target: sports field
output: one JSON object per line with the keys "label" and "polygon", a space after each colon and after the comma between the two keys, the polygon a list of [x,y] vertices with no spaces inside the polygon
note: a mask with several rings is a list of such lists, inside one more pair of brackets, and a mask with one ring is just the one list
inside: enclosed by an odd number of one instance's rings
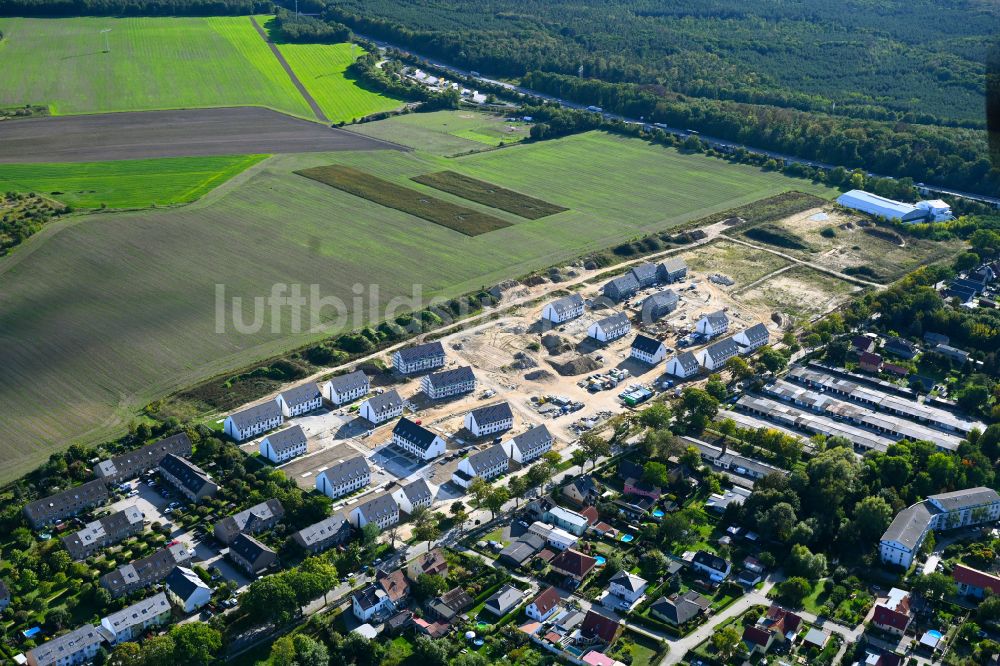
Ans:
{"label": "sports field", "polygon": [[391,141],[413,148],[444,156],[468,153],[498,146],[502,142],[506,144],[518,143],[529,136],[530,124],[519,122],[507,122],[503,118],[489,114],[464,110],[460,112],[447,111],[407,114],[374,123],[361,124],[350,129],[362,134]]}
{"label": "sports field", "polygon": [[169,205],[193,201],[266,157],[262,155],[241,156],[165,158],[161,159],[49,164],[45,163],[19,164],[0,164],[0,191],[37,192],[77,208],[137,208],[155,205]]}
{"label": "sports field", "polygon": [[347,77],[346,70],[354,60],[365,53],[363,49],[345,43],[341,44],[279,44],[278,48],[309,93],[316,101],[331,122],[348,122],[375,113],[392,110],[401,106],[402,102],[376,91],[366,89]]}
{"label": "sports field", "polygon": [[[208,18],[85,18],[51,19],[0,18],[0,28],[5,37],[0,44],[0,106],[31,104],[49,105],[53,114],[65,114],[246,105],[266,106],[295,115],[313,118],[309,107],[267,45],[254,28],[249,17],[216,17]],[[110,52],[104,52],[103,29],[111,29],[107,35]]]}
{"label": "sports field", "polygon": [[[378,318],[391,298],[416,294],[421,300],[458,295],[642,235],[793,188],[831,197],[833,192],[772,173],[600,133],[592,133],[448,160],[419,152],[347,152],[276,156],[182,208],[79,217],[45,229],[0,262],[0,365],[5,371],[0,387],[0,449],[5,459],[0,481],[16,477],[72,441],[96,441],[121,429],[141,406],[176,389],[320,337],[321,333],[307,330],[311,313],[326,321],[337,314],[334,307],[302,313],[303,329],[295,331],[288,308],[274,321],[263,311],[260,330],[243,333],[234,326],[231,307],[222,308],[221,332],[216,328],[217,284],[225,287],[224,306],[234,296],[244,297],[243,321],[253,322],[252,297],[266,297],[275,285],[316,285],[317,295],[351,304],[357,285],[378,289],[340,330]],[[294,174],[297,169],[340,163],[505,220],[512,226],[471,237]],[[568,208],[565,213],[530,221],[411,182],[411,176],[448,169]]]}

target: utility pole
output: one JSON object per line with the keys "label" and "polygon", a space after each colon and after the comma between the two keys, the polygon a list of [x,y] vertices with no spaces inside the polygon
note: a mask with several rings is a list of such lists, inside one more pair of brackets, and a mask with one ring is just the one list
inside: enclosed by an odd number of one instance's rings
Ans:
{"label": "utility pole", "polygon": [[109,54],[110,50],[109,39],[108,34],[111,30],[111,28],[103,28],[100,32],[104,37],[104,52]]}
{"label": "utility pole", "polygon": [[297,18],[299,15],[298,4],[298,0],[296,0],[295,3],[295,11]]}

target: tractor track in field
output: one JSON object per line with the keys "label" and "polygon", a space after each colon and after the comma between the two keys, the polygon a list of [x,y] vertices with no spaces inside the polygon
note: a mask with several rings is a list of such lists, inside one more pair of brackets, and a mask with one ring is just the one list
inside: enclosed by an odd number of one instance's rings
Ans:
{"label": "tractor track in field", "polygon": [[280,51],[270,38],[265,30],[260,26],[255,17],[250,17],[251,22],[258,33],[269,47],[274,55],[288,75],[294,85],[311,108],[316,117],[324,123],[330,123],[329,119],[324,113],[316,101],[306,89]]}

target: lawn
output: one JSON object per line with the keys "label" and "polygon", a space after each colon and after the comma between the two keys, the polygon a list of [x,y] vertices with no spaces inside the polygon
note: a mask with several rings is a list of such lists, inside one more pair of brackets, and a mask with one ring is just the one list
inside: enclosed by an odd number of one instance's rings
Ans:
{"label": "lawn", "polygon": [[[6,436],[0,447],[6,458],[0,481],[13,479],[72,442],[96,442],[124,429],[144,404],[196,382],[380,317],[393,299],[408,298],[413,303],[463,294],[633,238],[794,188],[823,192],[800,180],[601,133],[592,133],[452,159],[416,152],[278,155],[258,165],[245,177],[234,178],[190,205],[177,208],[84,216],[63,220],[30,238],[18,251],[0,259],[0,365],[5,372],[0,388],[0,429]],[[425,187],[439,198],[503,218],[512,226],[473,238],[296,175],[293,171],[332,163],[348,165],[399,185],[422,189],[411,176],[448,169],[569,208],[557,216],[530,221]],[[325,299],[304,308],[298,328],[288,307],[273,322],[268,311],[255,328],[252,301],[288,284],[302,285],[303,294]],[[351,305],[360,284],[370,307],[337,309],[329,300]],[[242,297],[242,329],[233,324],[232,297]],[[395,314],[412,306],[404,299]]]}
{"label": "lawn", "polygon": [[530,124],[519,122],[507,122],[501,116],[464,110],[460,112],[446,111],[400,115],[387,120],[359,125],[351,130],[374,137],[391,141],[439,155],[462,154],[498,146],[501,142],[507,144],[518,143],[529,136]]}
{"label": "lawn", "polygon": [[278,48],[308,92],[314,98],[331,122],[348,122],[375,113],[396,109],[402,105],[401,101],[361,86],[347,76],[346,71],[354,59],[364,54],[365,50],[347,43],[337,44],[279,44]]}
{"label": "lawn", "polygon": [[791,262],[779,256],[725,240],[716,240],[708,244],[681,254],[691,268],[699,272],[720,273],[733,279],[736,283],[730,288],[736,290],[746,286],[782,268],[789,266]]}
{"label": "lawn", "polygon": [[0,164],[0,191],[37,192],[77,208],[98,208],[104,205],[110,208],[134,208],[185,203],[195,200],[234,176],[264,159],[264,155],[245,156],[191,157],[80,163],[64,163]]}
{"label": "lawn", "polygon": [[[48,105],[53,114],[68,114],[247,105],[263,106],[312,119],[311,110],[263,39],[256,32],[248,16],[238,17],[182,18],[80,18],[52,19],[0,18],[0,31],[5,36],[0,46],[0,107],[30,104]],[[106,35],[111,52],[105,52],[102,29],[111,29]]]}

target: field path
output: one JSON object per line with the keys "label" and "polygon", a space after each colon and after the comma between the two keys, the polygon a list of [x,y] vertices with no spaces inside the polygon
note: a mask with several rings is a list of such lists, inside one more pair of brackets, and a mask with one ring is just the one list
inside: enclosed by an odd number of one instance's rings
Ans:
{"label": "field path", "polygon": [[277,47],[270,39],[266,31],[260,26],[255,17],[250,16],[250,19],[255,29],[269,47],[273,54],[280,63],[288,75],[291,81],[311,108],[316,117],[323,122],[330,123],[329,119],[324,113],[316,101],[307,90],[294,72],[289,64]]}

